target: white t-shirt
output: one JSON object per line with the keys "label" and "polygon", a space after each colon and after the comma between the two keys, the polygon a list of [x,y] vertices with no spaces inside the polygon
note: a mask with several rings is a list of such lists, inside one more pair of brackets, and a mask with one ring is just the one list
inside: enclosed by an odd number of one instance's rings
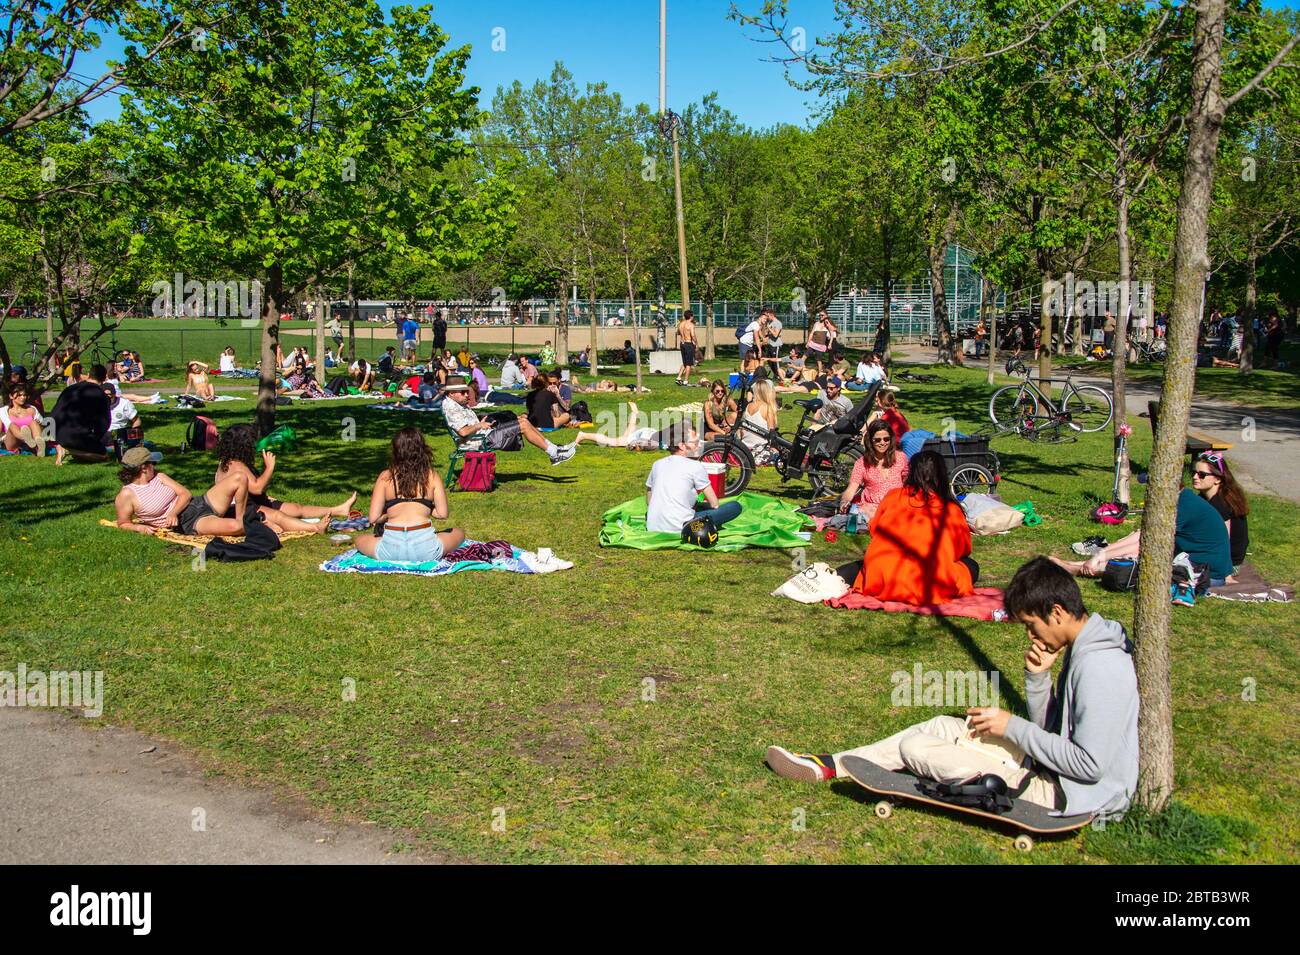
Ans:
{"label": "white t-shirt", "polygon": [[678,533],[695,517],[695,504],[698,492],[709,486],[708,475],[702,463],[677,453],[657,460],[651,469],[645,485],[651,492],[646,521],[647,530],[654,532]]}
{"label": "white t-shirt", "polygon": [[871,384],[884,378],[884,370],[882,366],[864,362],[860,362],[857,368],[857,378],[864,383]]}
{"label": "white t-shirt", "polygon": [[223,353],[220,357],[220,372],[227,372],[236,370],[236,364],[235,357]]}
{"label": "white t-shirt", "polygon": [[116,430],[120,428],[128,427],[137,416],[136,408],[132,402],[120,396],[111,410],[110,430]]}
{"label": "white t-shirt", "polygon": [[459,435],[468,425],[479,426],[480,420],[477,415],[471,408],[461,405],[449,396],[442,402],[442,409],[449,426]]}
{"label": "white t-shirt", "polygon": [[759,323],[755,321],[746,326],[744,334],[740,340],[741,343],[753,348],[755,341],[755,336],[759,328]]}

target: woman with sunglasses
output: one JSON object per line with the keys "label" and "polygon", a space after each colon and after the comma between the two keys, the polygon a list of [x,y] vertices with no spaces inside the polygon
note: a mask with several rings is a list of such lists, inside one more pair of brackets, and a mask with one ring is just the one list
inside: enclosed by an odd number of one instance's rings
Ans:
{"label": "woman with sunglasses", "polygon": [[878,505],[890,491],[903,486],[909,472],[909,460],[897,449],[897,443],[889,424],[881,418],[867,426],[864,442],[865,453],[855,464],[848,484],[840,499],[839,513],[847,513],[853,504],[857,504],[862,518],[867,522],[875,515]]}
{"label": "woman with sunglasses", "polygon": [[735,421],[737,412],[737,404],[728,394],[727,385],[719,378],[710,383],[710,397],[704,406],[704,431],[703,440],[707,441],[724,435],[729,432]]}
{"label": "woman with sunglasses", "polygon": [[1249,510],[1246,496],[1232,474],[1224,456],[1217,452],[1204,452],[1195,461],[1192,474],[1193,489],[1213,506],[1222,518],[1229,535],[1232,564],[1238,567],[1244,562],[1249,542],[1247,519]]}

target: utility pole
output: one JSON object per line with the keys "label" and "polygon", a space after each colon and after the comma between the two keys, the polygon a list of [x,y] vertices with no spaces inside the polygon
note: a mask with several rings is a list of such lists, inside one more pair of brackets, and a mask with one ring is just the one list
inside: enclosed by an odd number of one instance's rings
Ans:
{"label": "utility pole", "polygon": [[[660,0],[660,44],[659,97],[660,131],[671,138],[674,176],[677,238],[679,257],[679,277],[682,306],[682,318],[691,305],[688,275],[679,144],[679,118],[667,108],[666,101],[666,15],[667,0]],[[712,358],[713,354],[707,354],[707,358]]]}

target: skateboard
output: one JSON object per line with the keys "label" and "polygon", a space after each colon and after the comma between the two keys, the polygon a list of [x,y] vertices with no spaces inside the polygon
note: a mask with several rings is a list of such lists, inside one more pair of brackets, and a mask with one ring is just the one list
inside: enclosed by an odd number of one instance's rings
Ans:
{"label": "skateboard", "polygon": [[917,777],[905,773],[890,771],[859,757],[847,755],[840,764],[854,781],[873,794],[882,798],[875,804],[874,811],[882,820],[892,816],[894,805],[900,801],[913,801],[978,817],[1010,826],[1020,830],[1014,841],[1016,850],[1027,852],[1034,848],[1033,835],[1061,834],[1079,830],[1091,822],[1093,815],[1054,816],[1047,808],[1022,800],[1013,800],[1012,808],[1004,812],[991,812],[979,807],[960,805],[932,797],[921,790]]}

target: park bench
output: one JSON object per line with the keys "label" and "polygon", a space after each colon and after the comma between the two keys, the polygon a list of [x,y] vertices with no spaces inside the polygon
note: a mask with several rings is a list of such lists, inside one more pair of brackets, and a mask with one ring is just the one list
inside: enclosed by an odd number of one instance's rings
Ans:
{"label": "park bench", "polygon": [[[1204,452],[1211,451],[1226,451],[1232,447],[1233,443],[1220,441],[1208,435],[1189,429],[1185,447],[1185,453],[1194,457]],[[1147,407],[1149,420],[1154,438],[1158,425],[1158,418],[1160,410],[1160,401],[1148,401]]]}

